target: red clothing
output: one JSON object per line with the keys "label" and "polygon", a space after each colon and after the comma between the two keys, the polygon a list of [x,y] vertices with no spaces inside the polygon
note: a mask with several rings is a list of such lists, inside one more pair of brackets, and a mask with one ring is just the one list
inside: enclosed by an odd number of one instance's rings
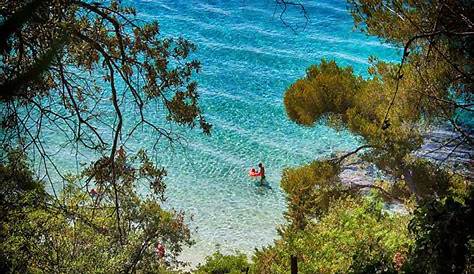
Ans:
{"label": "red clothing", "polygon": [[98,195],[98,192],[93,188],[94,189],[90,190],[90,194],[93,198],[94,197]]}
{"label": "red clothing", "polygon": [[158,243],[156,247],[156,252],[159,258],[163,258],[165,255],[165,247],[160,243]]}

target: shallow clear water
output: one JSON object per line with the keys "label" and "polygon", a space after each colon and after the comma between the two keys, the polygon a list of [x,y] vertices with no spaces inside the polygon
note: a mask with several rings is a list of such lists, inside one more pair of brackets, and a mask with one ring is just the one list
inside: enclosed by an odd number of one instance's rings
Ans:
{"label": "shallow clear water", "polygon": [[[278,185],[283,168],[296,166],[339,150],[348,150],[358,145],[358,139],[345,132],[337,132],[320,124],[312,128],[301,128],[287,119],[282,102],[284,90],[294,81],[302,76],[309,65],[319,62],[321,58],[334,59],[341,65],[352,65],[357,73],[366,75],[368,56],[373,55],[385,60],[395,61],[399,59],[398,51],[370,37],[352,31],[353,23],[344,1],[304,1],[310,18],[306,27],[295,33],[279,20],[280,9],[275,7],[274,1],[203,1],[191,0],[168,1],[150,0],[146,1],[124,1],[137,7],[138,16],[146,20],[159,19],[162,34],[169,36],[183,36],[196,44],[199,50],[192,56],[202,62],[202,71],[197,77],[201,94],[201,105],[206,116],[213,125],[212,136],[205,136],[196,131],[187,132],[183,147],[179,146],[172,151],[164,147],[151,151],[158,163],[168,168],[167,184],[168,206],[184,210],[194,218],[190,225],[196,230],[194,237],[197,244],[184,252],[182,257],[195,263],[214,251],[219,244],[222,251],[237,249],[250,252],[254,249],[271,243],[276,236],[276,226],[284,222],[282,214],[285,209],[285,198]],[[259,188],[247,175],[251,166],[256,166],[260,162],[265,163],[270,188]],[[136,149],[142,146],[151,149],[156,137],[145,133],[128,144],[129,148]],[[292,26],[304,25],[306,19],[296,10],[289,10],[283,17]]]}
{"label": "shallow clear water", "polygon": [[[305,1],[310,19],[306,28],[295,33],[279,20],[279,10],[272,1],[152,1],[133,1],[141,18],[159,20],[162,32],[171,36],[181,35],[195,43],[199,48],[193,57],[201,61],[203,69],[197,78],[202,96],[201,104],[207,117],[214,126],[212,137],[207,137],[194,132],[187,134],[187,149],[177,149],[174,154],[156,152],[160,163],[169,168],[168,187],[169,204],[194,215],[192,226],[197,229],[195,236],[197,243],[193,248],[185,251],[184,258],[196,261],[215,250],[218,244],[223,252],[235,249],[248,251],[271,243],[276,236],[276,226],[282,223],[285,201],[279,185],[282,169],[304,163],[338,150],[347,150],[357,146],[357,139],[344,132],[336,132],[322,125],[311,128],[301,128],[287,119],[282,103],[283,91],[296,79],[303,76],[307,67],[323,58],[336,59],[340,64],[353,66],[357,73],[364,75],[367,69],[367,57],[373,55],[386,60],[398,61],[397,51],[373,38],[352,31],[353,23],[344,1]],[[248,169],[261,161],[265,164],[271,189],[260,189],[247,175]],[[284,17],[293,26],[304,25],[306,19],[296,10],[290,10]]]}

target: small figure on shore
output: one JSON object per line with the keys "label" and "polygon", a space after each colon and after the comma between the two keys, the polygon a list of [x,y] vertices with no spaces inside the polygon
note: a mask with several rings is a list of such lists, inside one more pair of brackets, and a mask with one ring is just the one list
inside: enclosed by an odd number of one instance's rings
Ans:
{"label": "small figure on shore", "polygon": [[94,188],[90,190],[89,194],[90,194],[92,198],[96,198],[98,195],[98,193],[95,188]]}
{"label": "small figure on shore", "polygon": [[165,248],[163,244],[159,242],[158,242],[155,248],[156,253],[159,259],[163,259],[165,255]]}

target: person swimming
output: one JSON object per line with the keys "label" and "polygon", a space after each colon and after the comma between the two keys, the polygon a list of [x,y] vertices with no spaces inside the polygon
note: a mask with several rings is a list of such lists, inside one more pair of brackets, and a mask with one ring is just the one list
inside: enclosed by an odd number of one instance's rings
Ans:
{"label": "person swimming", "polygon": [[258,165],[259,169],[258,173],[255,169],[256,168],[251,168],[249,172],[249,176],[254,177],[260,177],[259,183],[260,181],[260,186],[264,186],[265,182],[266,184],[265,168],[262,163],[259,163]]}
{"label": "person swimming", "polygon": [[262,163],[258,163],[259,171],[258,173],[260,177],[260,184],[263,185],[266,177],[265,176],[265,169]]}

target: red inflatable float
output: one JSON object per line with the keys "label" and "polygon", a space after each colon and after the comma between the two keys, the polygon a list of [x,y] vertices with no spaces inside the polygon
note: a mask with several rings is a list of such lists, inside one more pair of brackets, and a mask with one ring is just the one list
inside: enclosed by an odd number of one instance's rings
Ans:
{"label": "red inflatable float", "polygon": [[260,173],[255,171],[255,170],[253,167],[249,172],[249,176],[254,177],[260,176]]}

